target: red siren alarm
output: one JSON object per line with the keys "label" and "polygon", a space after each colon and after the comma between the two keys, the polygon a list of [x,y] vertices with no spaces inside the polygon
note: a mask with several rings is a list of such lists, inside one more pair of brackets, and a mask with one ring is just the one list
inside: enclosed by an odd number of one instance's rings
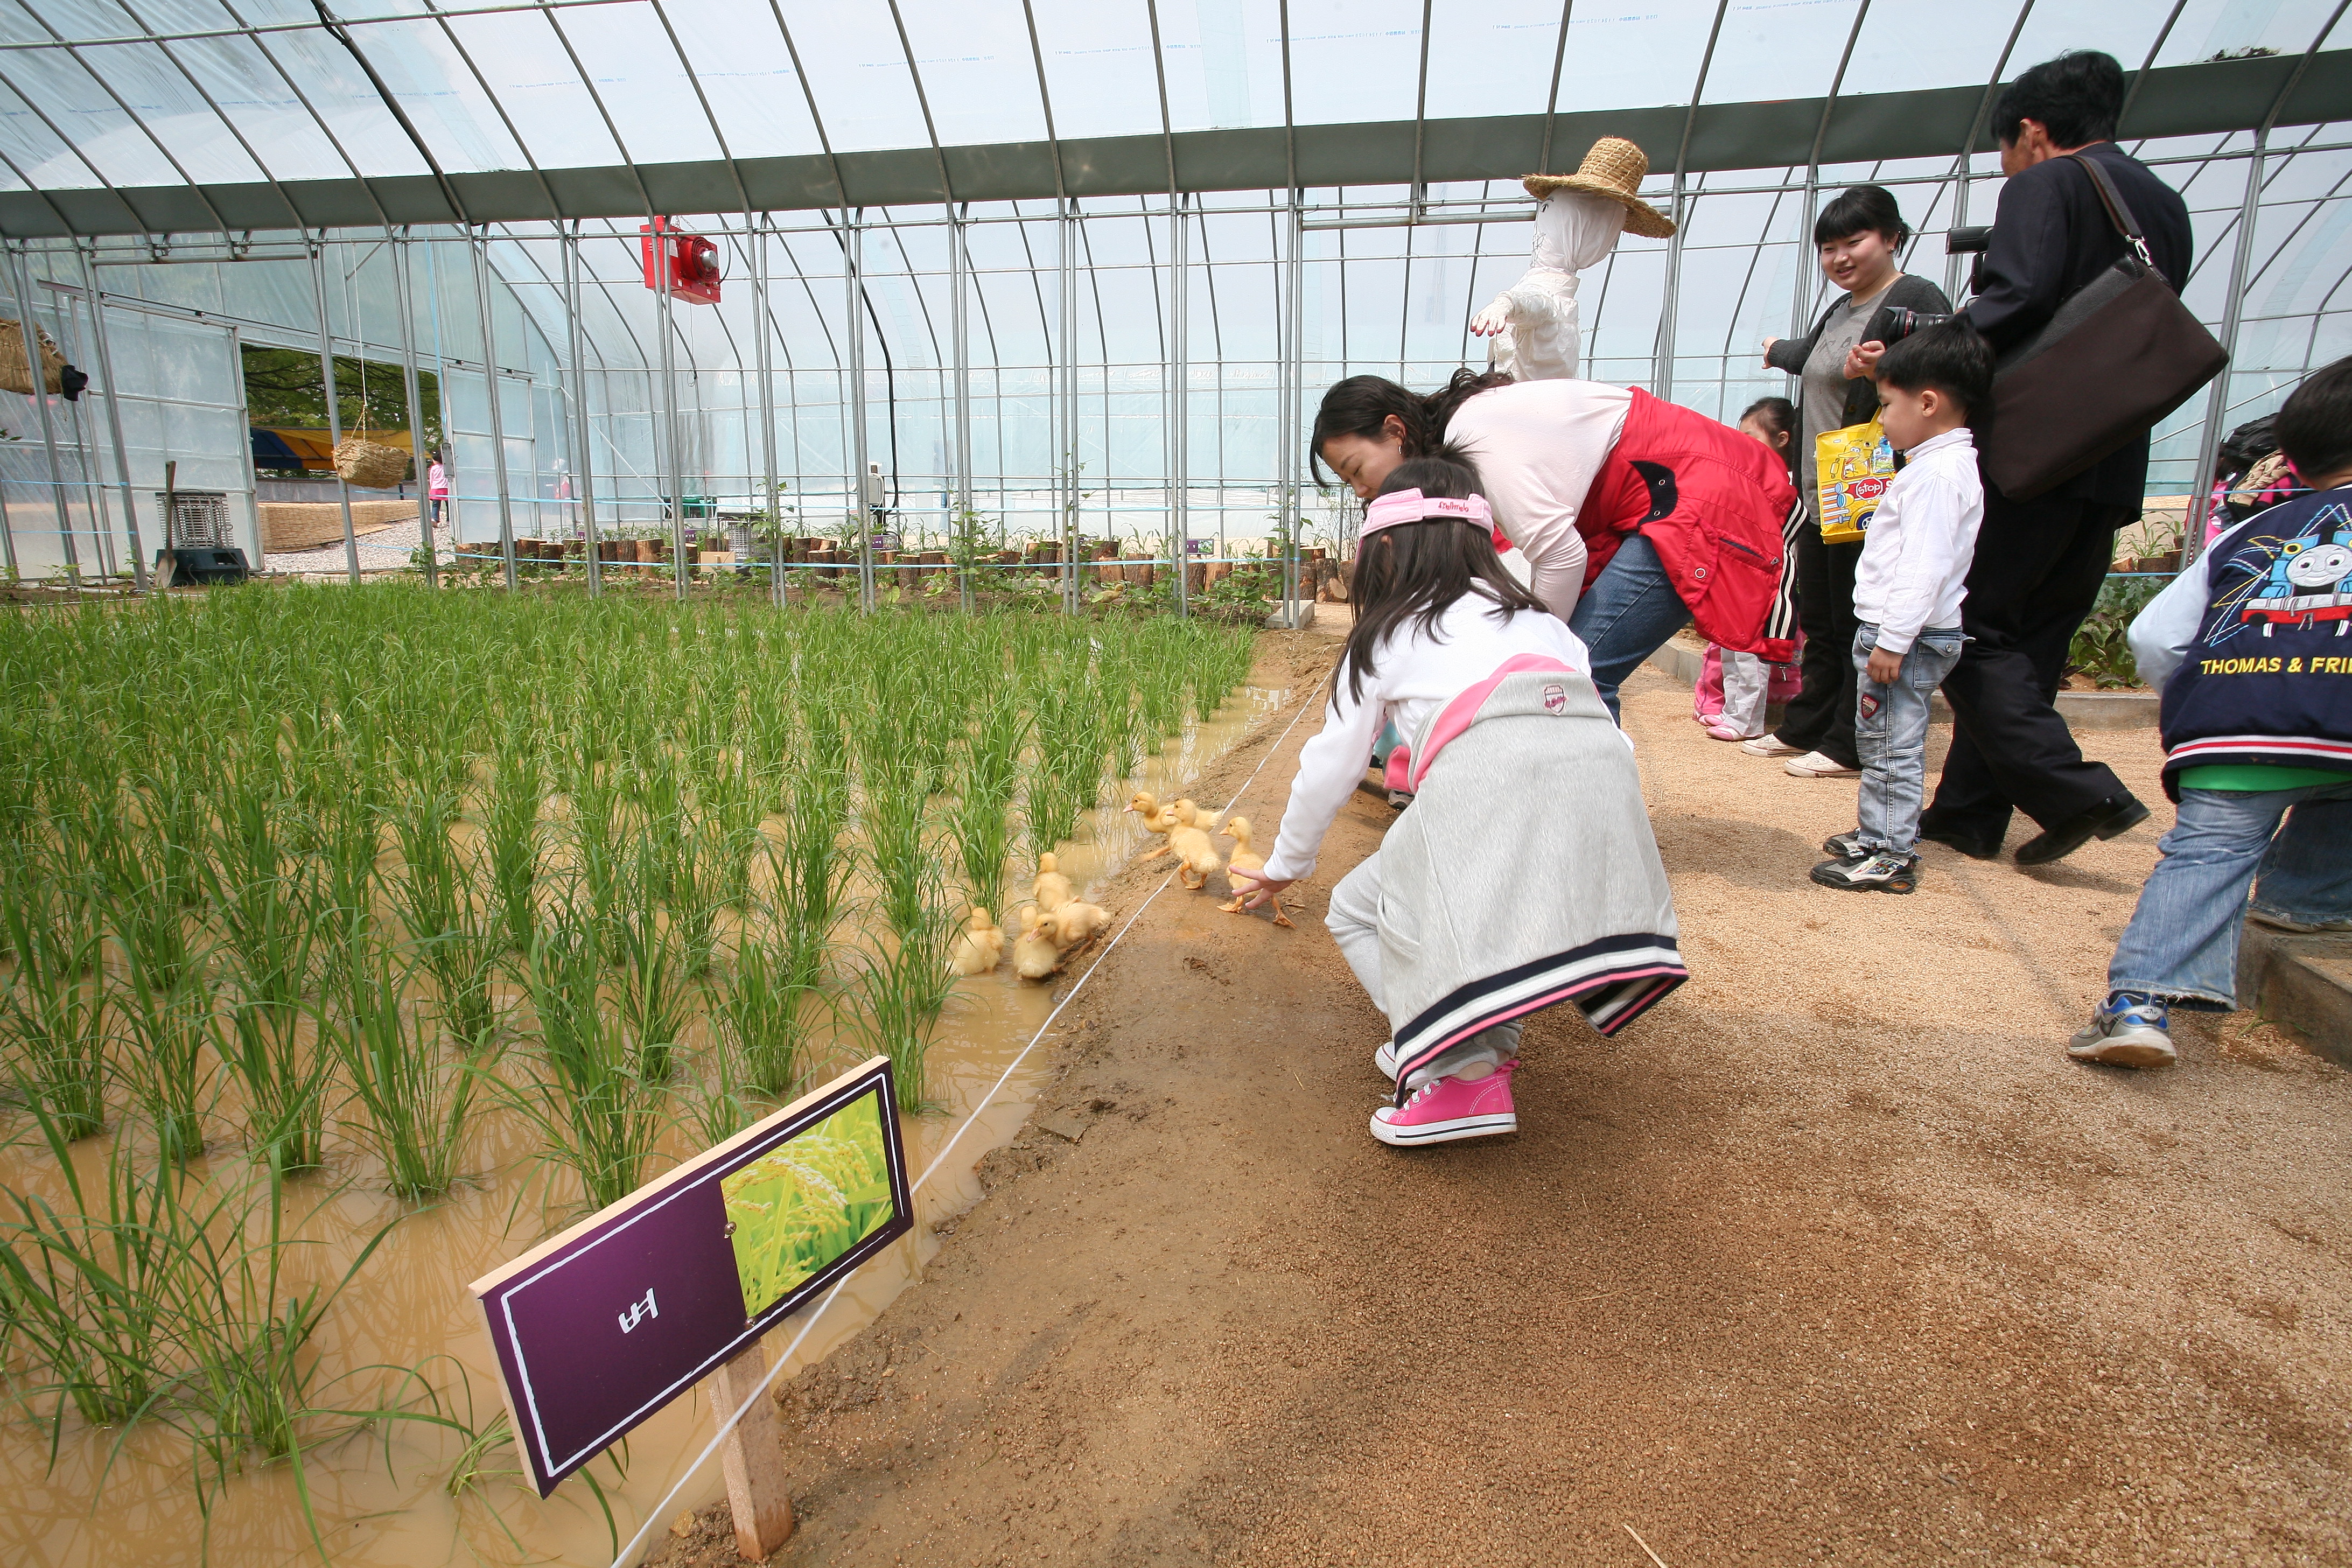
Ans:
{"label": "red siren alarm", "polygon": [[666,268],[668,287],[674,296],[696,302],[716,304],[720,300],[721,278],[716,245],[709,239],[675,230],[667,218],[656,218],[652,225],[640,226],[645,287],[657,290],[662,287]]}

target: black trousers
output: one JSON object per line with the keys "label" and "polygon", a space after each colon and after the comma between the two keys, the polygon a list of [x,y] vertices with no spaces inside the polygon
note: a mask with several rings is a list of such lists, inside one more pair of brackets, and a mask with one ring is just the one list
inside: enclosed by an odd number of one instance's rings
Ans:
{"label": "black trousers", "polygon": [[1955,731],[1934,799],[1921,816],[1921,829],[1951,832],[1997,846],[2005,835],[2014,808],[2048,828],[2107,798],[2128,799],[2130,793],[2107,765],[2085,760],[2053,703],[2073,637],[2093,607],[2111,563],[2116,531],[2127,509],[2074,500],[2010,500],[1987,484],[1985,518],[1976,545],[1961,619],[1970,640],[1941,689],[1956,713]]}
{"label": "black trousers", "polygon": [[1859,766],[1854,736],[1857,672],[1852,653],[1857,625],[1853,602],[1854,574],[1863,546],[1859,543],[1824,543],[1817,524],[1808,522],[1798,529],[1796,584],[1799,617],[1806,640],[1801,658],[1801,692],[1788,704],[1776,735],[1784,744],[1822,753],[1844,767]]}

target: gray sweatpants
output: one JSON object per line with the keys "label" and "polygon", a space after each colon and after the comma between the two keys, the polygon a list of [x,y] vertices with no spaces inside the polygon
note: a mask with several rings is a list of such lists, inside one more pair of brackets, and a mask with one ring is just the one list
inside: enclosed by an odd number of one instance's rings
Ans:
{"label": "gray sweatpants", "polygon": [[[1375,1005],[1388,1013],[1381,981],[1380,920],[1381,890],[1380,854],[1376,851],[1349,872],[1333,889],[1326,922],[1339,948]],[[1522,1024],[1516,1020],[1488,1028],[1456,1044],[1409,1077],[1403,1086],[1409,1092],[1439,1077],[1451,1076],[1481,1064],[1493,1067],[1517,1058]]]}

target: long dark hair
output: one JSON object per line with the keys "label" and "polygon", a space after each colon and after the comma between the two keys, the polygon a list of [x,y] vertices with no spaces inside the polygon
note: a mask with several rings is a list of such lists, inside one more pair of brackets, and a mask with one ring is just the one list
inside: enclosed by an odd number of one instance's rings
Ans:
{"label": "long dark hair", "polygon": [[1318,486],[1331,482],[1320,466],[1320,446],[1332,437],[1348,434],[1376,441],[1383,437],[1388,417],[1395,416],[1403,427],[1402,456],[1409,459],[1436,455],[1443,445],[1450,420],[1462,403],[1479,392],[1513,384],[1511,376],[1498,372],[1477,372],[1465,367],[1457,370],[1444,387],[1424,396],[1381,377],[1364,375],[1347,378],[1330,387],[1322,399],[1310,434],[1309,468]]}
{"label": "long dark hair", "polygon": [[[1334,695],[1344,672],[1351,700],[1362,700],[1361,683],[1383,641],[1413,620],[1419,632],[1431,636],[1436,619],[1464,596],[1475,595],[1493,603],[1488,613],[1505,620],[1523,610],[1542,611],[1543,605],[1508,573],[1495,548],[1490,529],[1448,517],[1391,525],[1362,540],[1349,590],[1355,618],[1332,682]],[[1417,489],[1426,497],[1465,498],[1480,493],[1475,468],[1459,447],[1442,445],[1433,456],[1409,458],[1395,468],[1381,486],[1381,494]]]}

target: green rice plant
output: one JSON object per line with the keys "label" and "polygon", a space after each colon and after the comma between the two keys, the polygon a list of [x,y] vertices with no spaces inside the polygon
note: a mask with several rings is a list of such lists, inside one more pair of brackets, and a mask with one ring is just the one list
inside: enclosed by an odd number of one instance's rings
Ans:
{"label": "green rice plant", "polygon": [[345,988],[331,1025],[334,1042],[361,1117],[345,1124],[358,1138],[373,1146],[385,1165],[387,1190],[404,1200],[434,1197],[448,1190],[457,1178],[468,1116],[481,1079],[476,1053],[447,1049],[416,1010],[404,1003],[410,977],[381,946],[369,942],[343,966]]}
{"label": "green rice plant", "polygon": [[27,1360],[19,1396],[36,1412],[46,1399],[53,1459],[69,1411],[91,1426],[125,1426],[152,1413],[170,1385],[170,1289],[163,1282],[174,1263],[175,1209],[169,1180],[142,1169],[131,1139],[117,1139],[93,1194],[71,1154],[72,1133],[37,1099],[28,1098],[37,1126],[71,1196],[70,1209],[62,1215],[40,1196],[0,1188],[5,1216],[0,1219],[0,1278],[5,1279],[15,1346]]}
{"label": "green rice plant", "polygon": [[691,1016],[679,940],[650,890],[662,879],[663,854],[650,839],[640,839],[636,858],[635,887],[618,925],[616,955],[622,970],[621,1011],[634,1069],[650,1082],[667,1082],[672,1076],[678,1042]]}
{"label": "green rice plant", "polygon": [[0,985],[0,1032],[4,1032],[8,1068],[28,1103],[37,1106],[72,1142],[101,1131],[106,1120],[107,1016],[100,931],[79,900],[27,878],[16,881],[0,909],[0,924],[16,963]]}
{"label": "green rice plant", "polygon": [[589,1209],[606,1207],[640,1184],[663,1128],[664,1085],[640,1072],[619,1020],[605,1010],[600,993],[605,968],[594,922],[571,907],[537,934],[525,973],[537,1023],[536,1047],[528,1054],[530,1082],[518,1089],[488,1079],[540,1133],[545,1145],[537,1158],[542,1164],[569,1170],[578,1177]]}
{"label": "green rice plant", "polygon": [[225,1060],[214,998],[199,965],[168,982],[133,962],[115,985],[111,1011],[121,1026],[123,1048],[115,1054],[115,1070],[155,1139],[160,1160],[176,1165],[202,1153],[206,1145],[203,1117],[212,1097],[206,1054]]}
{"label": "green rice plant", "polygon": [[1010,703],[983,704],[966,741],[964,763],[951,820],[964,885],[971,902],[992,910],[1003,910],[1004,868],[1013,847],[1012,810],[1020,775],[1020,758],[1030,727],[1029,716]]}
{"label": "green rice plant", "polygon": [[433,979],[442,1024],[472,1052],[490,1044],[498,1021],[491,990],[499,962],[499,938],[479,909],[449,833],[457,816],[455,798],[440,790],[420,786],[408,791],[394,810],[394,822],[404,865],[392,880],[393,898],[425,973]]}
{"label": "green rice plant", "polygon": [[1040,687],[1035,712],[1038,744],[1027,792],[1027,818],[1034,847],[1042,854],[1074,835],[1079,816],[1097,804],[1108,747],[1100,690],[1092,676],[1082,668],[1062,671]]}
{"label": "green rice plant", "polygon": [[508,731],[511,739],[498,751],[493,787],[483,826],[486,879],[493,923],[509,952],[526,953],[538,923],[536,889],[542,847],[540,813],[546,792],[546,770],[541,752],[529,737]]}
{"label": "green rice plant", "polygon": [[805,1060],[816,1012],[824,1005],[824,997],[812,985],[794,983],[788,946],[770,935],[748,935],[719,994],[714,1021],[729,1068],[750,1090],[781,1100],[795,1094],[807,1072]]}
{"label": "green rice plant", "polygon": [[827,711],[811,713],[785,807],[783,836],[768,848],[776,886],[772,916],[782,944],[785,984],[803,997],[821,987],[836,930],[845,912],[855,867],[845,845],[845,824],[849,804],[849,770],[839,728]]}

